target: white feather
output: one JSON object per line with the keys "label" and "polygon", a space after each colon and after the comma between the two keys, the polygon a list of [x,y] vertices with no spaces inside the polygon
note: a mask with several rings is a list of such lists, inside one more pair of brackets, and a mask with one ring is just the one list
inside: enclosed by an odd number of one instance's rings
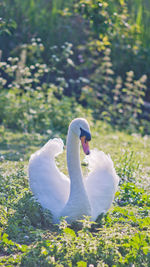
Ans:
{"label": "white feather", "polygon": [[114,167],[113,163],[110,156],[105,154],[103,151],[99,151],[96,149],[92,151],[91,151],[90,155],[86,157],[86,159],[89,165],[90,173],[88,177],[86,178],[85,183],[86,188],[91,206],[92,210],[92,220],[96,220],[96,219],[100,214],[105,213],[107,212],[111,205],[114,198],[115,194],[119,180],[119,178],[116,173]]}
{"label": "white feather", "polygon": [[60,139],[55,138],[55,139],[50,140],[39,150],[32,155],[29,162],[29,168],[30,186],[32,191],[37,199],[43,207],[48,209],[52,212],[55,222],[57,219],[58,215],[65,205],[68,199],[69,195],[70,180],[62,173],[58,169],[55,162],[55,156],[63,152],[63,141]]}

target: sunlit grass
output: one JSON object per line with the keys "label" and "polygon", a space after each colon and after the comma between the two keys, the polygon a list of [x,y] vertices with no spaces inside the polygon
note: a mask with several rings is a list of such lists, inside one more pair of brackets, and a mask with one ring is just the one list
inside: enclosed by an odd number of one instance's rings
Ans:
{"label": "sunlit grass", "polygon": [[150,30],[149,26],[150,20],[150,1],[148,0],[131,0],[126,2],[128,2],[129,9],[130,19],[132,23],[136,23],[139,28],[140,35],[138,37],[142,44],[146,49],[149,47],[150,37]]}
{"label": "sunlit grass", "polygon": [[[56,226],[51,223],[51,215],[48,211],[44,211],[41,207],[33,198],[29,188],[27,169],[30,155],[44,144],[49,139],[49,135],[31,134],[26,133],[24,134],[18,132],[14,133],[1,127],[0,146],[1,144],[0,161],[0,214],[1,218],[0,225],[1,240],[0,247],[0,266],[89,266],[89,264],[94,264],[94,266],[130,266],[134,264],[139,267],[144,266],[149,266],[149,236],[150,232],[149,209],[150,204],[148,196],[148,187],[150,148],[149,137],[143,137],[136,135],[129,135],[123,132],[115,131],[107,125],[103,123],[91,123],[92,140],[90,143],[91,150],[96,147],[110,154],[115,164],[116,169],[121,179],[120,185],[113,204],[106,216],[98,220],[97,224],[91,225],[87,218],[83,223],[83,229],[79,228],[74,225],[73,229],[63,221],[60,227]],[[60,169],[67,174],[66,157],[66,148],[62,155],[58,156],[57,163]],[[81,162],[84,173],[87,173],[87,167],[84,163],[84,156],[81,152]]]}

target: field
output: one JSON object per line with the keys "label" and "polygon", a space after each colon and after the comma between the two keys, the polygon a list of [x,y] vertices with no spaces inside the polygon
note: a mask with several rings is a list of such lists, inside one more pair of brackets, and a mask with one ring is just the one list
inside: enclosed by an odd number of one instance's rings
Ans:
{"label": "field", "polygon": [[[137,134],[130,135],[125,132],[114,130],[106,124],[101,122],[94,123],[90,122],[92,135],[92,140],[90,144],[91,149],[96,147],[105,152],[110,154],[114,162],[117,172],[120,177],[120,184],[115,199],[111,208],[107,214],[103,217],[98,219],[96,223],[91,223],[87,217],[82,222],[82,229],[77,225],[70,226],[63,220],[60,225],[53,225],[51,221],[51,216],[49,212],[42,209],[40,205],[35,201],[29,188],[27,168],[30,155],[45,143],[50,137],[54,137],[54,133],[44,135],[36,133],[27,133],[13,132],[7,129],[3,126],[0,126],[0,231],[0,266],[26,266],[30,267],[39,266],[103,266],[145,266],[150,266],[150,220],[149,213],[150,201],[149,197],[150,157],[150,137],[146,136],[142,137]],[[58,157],[57,162],[62,172],[67,172],[65,155],[66,151]],[[81,151],[81,162],[84,173],[87,173],[87,167],[84,161],[83,154]],[[66,141],[63,135],[64,142]]]}

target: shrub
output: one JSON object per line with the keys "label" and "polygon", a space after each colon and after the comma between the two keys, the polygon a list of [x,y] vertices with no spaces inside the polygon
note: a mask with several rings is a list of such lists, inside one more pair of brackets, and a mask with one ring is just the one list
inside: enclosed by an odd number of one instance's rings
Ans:
{"label": "shrub", "polygon": [[[142,115],[142,111],[146,88],[146,74],[137,80],[134,79],[134,71],[127,72],[125,81],[121,76],[115,78],[114,72],[111,60],[111,52],[110,48],[104,49],[103,56],[96,58],[93,65],[94,67],[88,79],[81,75],[83,72],[82,68],[76,66],[73,59],[73,48],[71,43],[65,43],[62,47],[55,46],[51,47],[51,56],[47,64],[43,63],[42,56],[42,51],[45,49],[40,39],[31,39],[31,44],[23,45],[20,52],[20,58],[9,57],[7,62],[0,62],[0,75],[1,73],[0,84],[1,92],[0,96],[1,100],[0,111],[1,111],[0,122],[4,122],[7,127],[22,129],[30,132],[34,128],[39,130],[38,121],[41,123],[41,128],[47,128],[49,124],[49,118],[53,116],[53,126],[57,129],[63,120],[63,115],[58,119],[59,115],[56,116],[56,104],[61,111],[57,110],[58,115],[66,109],[67,115],[71,118],[73,113],[76,115],[80,113],[74,111],[78,109],[76,101],[81,103],[84,107],[93,109],[93,115],[96,119],[109,121],[112,125],[133,131],[140,130],[142,134],[149,133],[150,128],[149,124]],[[65,97],[63,96],[69,96],[70,98]]]}
{"label": "shrub", "polygon": [[107,48],[104,53],[104,57],[97,59],[97,62],[99,62],[99,67],[97,66],[94,71],[91,75],[91,85],[83,87],[81,95],[80,100],[86,103],[90,106],[93,111],[93,114],[96,119],[106,120],[112,124],[124,128],[122,129],[127,129],[131,132],[135,131],[136,129],[140,127],[140,118],[142,118],[142,107],[143,107],[146,88],[145,84],[147,79],[146,75],[141,76],[141,78],[137,80],[134,80],[134,72],[132,71],[127,72],[125,81],[120,77],[115,78],[110,56],[111,50]]}
{"label": "shrub", "polygon": [[8,92],[4,92],[0,93],[0,120],[3,125],[14,130],[20,130],[26,132],[31,132],[35,131],[43,133],[49,130],[59,131],[66,134],[68,125],[68,118],[70,122],[74,117],[84,116],[85,110],[81,106],[77,104],[74,98],[63,97],[60,101],[53,94],[53,88],[49,88],[47,92],[46,98],[44,92],[40,91],[27,92],[20,95],[20,91],[17,89],[11,90]]}

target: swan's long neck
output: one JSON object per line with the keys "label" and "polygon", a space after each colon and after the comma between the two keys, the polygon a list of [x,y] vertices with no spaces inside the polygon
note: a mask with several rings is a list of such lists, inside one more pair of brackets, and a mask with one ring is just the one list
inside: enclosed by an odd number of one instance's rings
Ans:
{"label": "swan's long neck", "polygon": [[80,161],[80,146],[79,139],[69,128],[67,139],[67,160],[68,170],[71,182],[71,191],[83,188],[83,181],[81,168]]}
{"label": "swan's long neck", "polygon": [[81,169],[80,160],[79,138],[74,134],[70,128],[69,129],[67,139],[67,160],[68,170],[70,178],[71,183],[70,184],[70,193],[68,201],[60,215],[61,216],[67,216],[68,223],[69,222],[75,221],[84,217],[82,216],[84,215],[91,216],[91,209],[86,190],[85,189],[83,181],[82,173]]}

